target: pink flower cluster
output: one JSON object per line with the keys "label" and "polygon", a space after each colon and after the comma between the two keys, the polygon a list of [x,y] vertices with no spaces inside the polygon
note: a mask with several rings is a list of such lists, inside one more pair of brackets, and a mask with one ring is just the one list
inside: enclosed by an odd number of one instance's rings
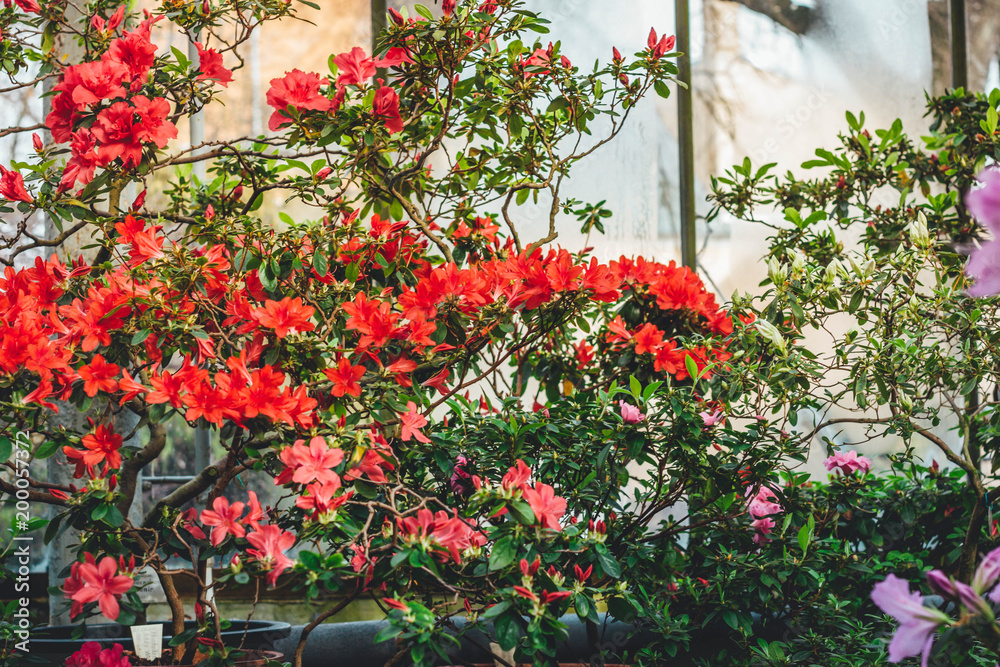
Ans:
{"label": "pink flower cluster", "polygon": [[115,643],[112,648],[103,649],[99,642],[87,642],[81,648],[66,659],[65,667],[131,667],[131,662],[123,653],[123,646]]}
{"label": "pink flower cluster", "polygon": [[764,544],[770,541],[766,536],[772,532],[776,524],[770,516],[782,512],[783,508],[777,501],[777,496],[771,489],[765,486],[760,486],[756,488],[751,487],[747,489],[746,496],[749,500],[748,511],[754,519],[751,524],[756,533],[753,541],[758,544]]}
{"label": "pink flower cluster", "polygon": [[827,458],[824,462],[824,464],[828,471],[833,472],[837,471],[846,476],[854,473],[859,470],[865,473],[870,472],[872,465],[871,460],[866,457],[858,455],[856,451],[852,450],[847,452],[839,452]]}

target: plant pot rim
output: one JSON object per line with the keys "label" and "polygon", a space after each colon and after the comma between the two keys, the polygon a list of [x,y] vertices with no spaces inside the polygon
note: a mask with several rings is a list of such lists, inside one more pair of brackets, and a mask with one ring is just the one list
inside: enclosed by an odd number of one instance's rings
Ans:
{"label": "plant pot rim", "polygon": [[[86,625],[89,635],[74,639],[68,635],[80,625],[37,626],[33,631],[32,642],[61,646],[77,645],[90,641],[96,641],[100,643],[120,643],[126,648],[132,647],[132,638],[127,626],[116,623],[101,623]],[[230,621],[232,627],[222,632],[223,637],[242,636],[245,632],[251,636],[264,632],[275,633],[276,638],[284,638],[290,634],[291,627],[289,623],[281,621],[235,619]],[[155,621],[148,625],[164,625],[163,640],[168,641],[173,635],[170,621]],[[196,621],[186,621],[186,625],[192,625]],[[54,632],[57,636],[45,636]],[[58,636],[65,633],[66,636]]]}
{"label": "plant pot rim", "polygon": [[[284,654],[276,651],[264,650],[251,650],[246,652],[245,657],[237,658],[234,664],[235,667],[244,666],[250,667],[258,664],[262,665],[269,661],[279,661],[284,659]],[[187,663],[189,664],[174,665],[170,664],[166,665],[161,665],[158,667],[198,667],[197,663]],[[131,658],[135,656],[132,651],[125,651],[125,654]]]}

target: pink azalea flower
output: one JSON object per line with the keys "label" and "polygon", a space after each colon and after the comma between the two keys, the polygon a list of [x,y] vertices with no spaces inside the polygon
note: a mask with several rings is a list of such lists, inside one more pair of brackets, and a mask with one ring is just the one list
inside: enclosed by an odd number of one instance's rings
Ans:
{"label": "pink azalea flower", "polygon": [[240,502],[230,503],[226,498],[219,496],[213,502],[213,510],[204,510],[201,514],[201,522],[206,525],[214,527],[211,534],[211,542],[213,546],[219,546],[230,534],[236,537],[244,537],[246,532],[244,526],[240,524],[239,520],[244,508],[244,503]]}
{"label": "pink azalea flower", "polygon": [[97,601],[103,615],[112,621],[117,619],[120,610],[118,598],[134,586],[132,578],[124,575],[118,575],[118,563],[113,557],[105,557],[98,564],[84,563],[80,565],[79,570],[84,586],[75,592],[72,597],[75,602],[86,603]]}
{"label": "pink azalea flower", "polygon": [[292,447],[284,449],[279,456],[286,469],[275,478],[275,483],[284,485],[292,482],[300,484],[308,484],[314,482],[318,482],[322,484],[340,484],[340,477],[331,469],[341,464],[345,456],[341,449],[329,447],[323,437],[317,436],[311,439],[307,446],[304,440],[296,441]]}
{"label": "pink azalea flower", "polygon": [[766,536],[772,532],[776,524],[771,518],[762,518],[754,520],[751,524],[751,526],[756,532],[753,539],[756,544],[764,544],[771,541]]}
{"label": "pink azalea flower", "polygon": [[885,580],[875,585],[871,595],[872,601],[884,612],[895,618],[900,624],[889,645],[889,661],[898,662],[908,657],[922,655],[922,667],[927,667],[934,634],[941,625],[949,622],[949,618],[940,611],[928,608],[923,605],[923,596],[918,592],[911,592],[908,582],[890,573]]}
{"label": "pink azalea flower", "polygon": [[704,427],[710,427],[724,421],[724,415],[721,410],[717,410],[711,413],[704,411],[700,412],[699,415],[703,419]]}
{"label": "pink azalea flower", "polygon": [[560,531],[561,527],[559,520],[566,512],[567,504],[566,500],[555,495],[553,487],[540,482],[533,488],[525,487],[522,492],[525,499],[543,528]]}
{"label": "pink azalea flower", "polygon": [[269,525],[262,527],[257,531],[247,535],[247,540],[255,549],[248,549],[247,553],[254,557],[269,572],[267,578],[269,585],[274,585],[283,570],[293,565],[293,561],[283,554],[293,546],[296,540],[295,535],[276,526]]}
{"label": "pink azalea flower", "polygon": [[871,460],[863,456],[858,456],[856,451],[852,450],[847,452],[839,452],[827,458],[824,462],[825,467],[831,472],[838,470],[845,475],[849,475],[859,470],[866,473],[870,471],[872,466]]}
{"label": "pink azalea flower", "polygon": [[430,439],[422,433],[419,429],[427,425],[428,421],[423,415],[418,412],[416,404],[412,401],[408,401],[407,406],[407,412],[401,416],[401,427],[400,438],[404,441],[409,441],[411,437],[422,443],[429,443]]}
{"label": "pink azalea flower", "polygon": [[978,222],[990,230],[994,239],[983,243],[977,248],[972,249],[965,270],[967,275],[976,279],[975,284],[967,291],[971,296],[980,297],[1000,294],[1000,169],[992,167],[981,172],[977,178],[983,186],[969,191],[966,196],[966,205]]}
{"label": "pink azalea flower", "polygon": [[774,492],[769,488],[764,485],[755,489],[751,488],[747,490],[746,497],[750,498],[748,508],[749,514],[756,519],[760,519],[770,515],[783,511],[782,505],[770,499],[778,499]]}
{"label": "pink azalea flower", "polygon": [[620,413],[623,421],[628,424],[634,424],[642,422],[646,417],[646,415],[641,413],[638,408],[624,401],[620,401]]}

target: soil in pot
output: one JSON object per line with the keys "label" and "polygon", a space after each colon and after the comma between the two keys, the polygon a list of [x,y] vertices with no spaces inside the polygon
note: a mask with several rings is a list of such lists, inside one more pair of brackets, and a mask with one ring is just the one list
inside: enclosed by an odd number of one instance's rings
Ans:
{"label": "soil in pot", "polygon": [[[285,657],[281,653],[270,651],[251,650],[245,652],[243,656],[236,659],[235,667],[265,667],[269,661],[281,661]],[[137,658],[130,650],[123,653],[128,656],[130,662],[133,667],[160,667],[164,665],[171,665],[172,649],[163,649],[162,657],[158,660],[153,661]],[[172,667],[194,667],[208,656],[203,653],[196,653],[191,664]]]}

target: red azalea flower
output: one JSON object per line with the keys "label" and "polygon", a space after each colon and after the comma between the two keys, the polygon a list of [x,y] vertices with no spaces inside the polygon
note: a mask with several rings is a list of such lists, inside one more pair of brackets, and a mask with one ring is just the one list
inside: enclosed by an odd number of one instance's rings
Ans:
{"label": "red azalea flower", "polygon": [[400,104],[398,95],[395,89],[387,86],[382,86],[375,94],[373,101],[373,110],[375,115],[385,121],[386,129],[391,133],[401,132],[404,126],[400,113]]}
{"label": "red azalea flower", "polygon": [[102,163],[96,151],[96,142],[89,128],[82,128],[72,134],[70,142],[71,158],[67,161],[59,187],[60,191],[70,190],[77,181],[84,185],[92,181],[97,167]]}
{"label": "red azalea flower", "polygon": [[200,72],[196,78],[199,80],[213,80],[225,87],[228,87],[228,83],[233,81],[232,71],[224,67],[222,55],[211,48],[205,49],[200,42],[195,42],[199,57],[199,66]]}
{"label": "red azalea flower", "polygon": [[29,203],[33,202],[33,198],[28,193],[24,185],[24,181],[22,176],[18,171],[6,169],[0,164],[0,195],[10,201],[21,201]]}
{"label": "red azalea flower", "polygon": [[116,620],[119,614],[119,608],[118,597],[132,588],[134,582],[130,577],[117,574],[118,564],[113,557],[104,557],[97,566],[90,563],[83,563],[79,569],[80,576],[83,580],[85,586],[73,594],[73,600],[84,604],[97,601],[103,615],[111,620]]}
{"label": "red azalea flower", "polygon": [[144,129],[134,121],[135,109],[126,102],[117,102],[100,112],[91,130],[99,142],[97,153],[102,165],[106,165],[118,158],[122,159],[123,165],[127,168],[134,168],[140,163],[142,155],[142,140],[139,135]]}
{"label": "red azalea flower", "polygon": [[126,68],[120,63],[108,60],[99,60],[71,66],[74,75],[63,80],[78,81],[71,93],[72,101],[80,108],[96,104],[102,101],[125,97],[126,91],[121,84],[127,73]]}
{"label": "red azalea flower", "polygon": [[262,326],[274,329],[276,337],[283,338],[294,331],[312,331],[315,327],[309,320],[316,311],[313,307],[304,305],[301,299],[287,297],[279,302],[267,299],[263,308],[259,308],[254,311],[253,316]]}
{"label": "red azalea flower", "polygon": [[40,14],[42,9],[36,0],[15,0],[15,2],[24,12]]}
{"label": "red azalea flower", "polygon": [[271,86],[266,95],[268,105],[275,109],[269,120],[268,126],[270,130],[274,131],[291,122],[290,118],[282,113],[289,106],[302,110],[329,111],[334,103],[320,93],[320,87],[325,80],[315,73],[307,73],[294,69],[281,78],[271,79]]}
{"label": "red azalea flower", "polygon": [[162,97],[150,99],[140,95],[136,95],[131,100],[135,111],[140,117],[139,123],[135,127],[135,135],[140,141],[153,143],[160,148],[164,148],[171,139],[175,139],[178,135],[177,127],[167,119],[170,109],[168,102]]}
{"label": "red azalea flower", "polygon": [[510,490],[527,488],[528,482],[531,475],[531,469],[519,458],[513,468],[512,466],[502,479],[501,484],[504,489]]}
{"label": "red azalea flower", "polygon": [[387,483],[386,470],[395,470],[394,464],[389,460],[392,456],[392,450],[386,444],[367,449],[360,462],[345,474],[345,479],[350,480],[357,479],[365,474],[371,482],[377,484]]}
{"label": "red azalea flower", "polygon": [[99,425],[93,434],[88,434],[82,438],[81,443],[85,449],[81,451],[68,446],[62,449],[68,459],[77,461],[77,477],[82,477],[82,466],[91,471],[101,463],[105,463],[105,470],[119,468],[121,464],[121,455],[119,451],[123,441],[122,436],[114,432],[105,425]]}
{"label": "red azalea flower", "polygon": [[148,74],[155,62],[156,46],[150,43],[148,24],[133,31],[125,32],[121,38],[113,40],[107,52],[102,57],[103,61],[118,64],[122,69],[124,78],[133,83],[133,91],[140,85],[144,84]]}
{"label": "red azalea flower", "polygon": [[334,397],[341,397],[345,395],[350,395],[356,397],[360,397],[361,393],[361,386],[358,381],[365,375],[365,367],[352,365],[348,359],[342,359],[338,361],[336,368],[330,369],[326,369],[323,371],[326,376],[333,384],[331,392]]}
{"label": "red azalea flower", "polygon": [[366,82],[375,75],[377,68],[374,59],[370,58],[362,48],[356,46],[349,52],[338,54],[333,61],[337,65],[339,73],[336,82],[338,88],[350,85],[360,85]]}
{"label": "red azalea flower", "polygon": [[97,354],[90,364],[82,366],[79,370],[80,377],[84,382],[84,391],[88,396],[93,397],[101,390],[109,393],[116,391],[119,383],[113,378],[119,373],[120,369],[116,364],[106,362],[102,355]]}

